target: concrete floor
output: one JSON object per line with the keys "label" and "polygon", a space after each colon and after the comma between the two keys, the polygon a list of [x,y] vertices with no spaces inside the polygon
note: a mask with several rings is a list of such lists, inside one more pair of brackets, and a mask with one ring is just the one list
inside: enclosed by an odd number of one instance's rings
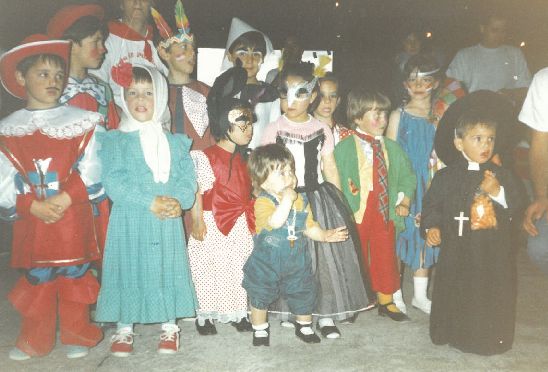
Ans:
{"label": "concrete floor", "polygon": [[[6,294],[17,278],[17,273],[8,267],[9,255],[0,252],[0,371],[223,371],[378,371],[382,370],[401,371],[537,371],[548,370],[548,279],[530,263],[523,249],[519,253],[519,292],[515,342],[512,350],[502,355],[485,357],[462,353],[447,346],[434,346],[430,341],[428,333],[428,316],[412,308],[408,310],[412,321],[400,324],[379,316],[373,311],[361,314],[354,325],[341,325],[342,338],[337,340],[323,340],[319,345],[307,345],[298,340],[290,329],[283,328],[274,322],[271,326],[271,347],[252,348],[250,333],[239,334],[231,325],[219,325],[217,336],[198,336],[192,321],[179,321],[182,331],[180,353],[171,356],[159,355],[155,352],[159,330],[159,325],[136,326],[135,353],[127,358],[117,358],[110,355],[108,340],[113,332],[112,328],[105,328],[105,340],[92,350],[87,357],[76,360],[68,360],[65,356],[62,346],[58,345],[50,355],[21,362],[10,361],[7,354],[12,347],[18,331],[19,317],[6,299]],[[410,278],[406,275],[404,289],[407,294],[411,293]]]}

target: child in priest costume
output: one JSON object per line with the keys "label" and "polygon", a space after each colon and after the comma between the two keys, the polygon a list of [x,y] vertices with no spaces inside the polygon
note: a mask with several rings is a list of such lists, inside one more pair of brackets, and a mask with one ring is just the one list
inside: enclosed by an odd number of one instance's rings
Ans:
{"label": "child in priest costume", "polygon": [[517,182],[508,171],[493,162],[493,155],[501,150],[495,144],[502,135],[504,128],[481,102],[496,99],[496,94],[489,92],[476,92],[481,96],[470,100],[456,121],[441,122],[436,134],[435,149],[439,157],[447,166],[436,174],[424,198],[421,229],[429,246],[440,246],[440,254],[437,266],[430,322],[430,336],[434,344],[448,344],[464,352],[486,355],[503,353],[512,347],[514,333],[516,294],[516,270],[515,251],[512,245],[510,222],[522,203]]}

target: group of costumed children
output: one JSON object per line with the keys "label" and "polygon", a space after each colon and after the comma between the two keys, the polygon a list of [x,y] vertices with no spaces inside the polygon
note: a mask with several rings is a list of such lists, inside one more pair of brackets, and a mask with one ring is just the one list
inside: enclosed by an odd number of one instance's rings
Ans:
{"label": "group of costumed children", "polygon": [[[379,315],[398,321],[409,320],[400,290],[400,261],[415,271],[413,305],[429,314],[431,309],[427,294],[428,268],[438,261],[431,318],[431,337],[435,344],[448,344],[468,352],[491,354],[508,350],[512,346],[515,311],[515,264],[509,238],[509,222],[520,201],[513,180],[504,169],[492,163],[498,123],[477,104],[440,128],[439,142],[432,118],[432,95],[440,82],[437,65],[425,56],[412,57],[406,68],[409,102],[388,117],[390,101],[380,93],[356,89],[347,96],[347,126],[334,122],[334,112],[340,102],[339,83],[335,76],[313,77],[311,64],[289,62],[278,75],[278,88],[257,80],[258,69],[273,46],[264,34],[234,18],[223,63],[226,69],[211,88],[190,78],[196,63],[195,44],[180,1],[176,2],[176,33],[151,6],[135,9],[121,1],[122,19],[109,22],[105,50],[102,7],[88,4],[63,8],[50,20],[47,35],[32,35],[0,58],[1,83],[13,95],[27,101],[25,107],[0,121],[0,213],[14,224],[12,266],[24,272],[8,297],[21,315],[21,331],[9,358],[19,361],[48,354],[55,344],[57,322],[69,358],[84,357],[103,337],[101,328],[90,322],[89,306],[97,302],[95,321],[117,323],[110,349],[114,356],[128,356],[133,352],[134,324],[161,323],[158,353],[171,354],[178,351],[180,330],[176,319],[194,317],[199,335],[216,335],[216,323],[230,323],[240,332],[253,331],[253,346],[269,345],[271,332],[267,314],[294,329],[296,337],[307,343],[320,343],[312,320],[324,338],[337,339],[342,334],[334,321],[354,322],[359,312],[377,307]],[[151,11],[163,39],[155,49],[147,20]],[[447,167],[434,175],[441,163],[433,149],[435,136]],[[101,286],[91,269],[95,266],[101,272]]]}

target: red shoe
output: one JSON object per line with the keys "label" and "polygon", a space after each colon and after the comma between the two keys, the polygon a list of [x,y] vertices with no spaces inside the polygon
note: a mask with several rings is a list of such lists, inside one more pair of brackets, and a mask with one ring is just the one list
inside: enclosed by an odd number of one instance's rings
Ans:
{"label": "red shoe", "polygon": [[113,335],[111,339],[111,346],[110,350],[112,355],[118,357],[127,357],[132,353],[133,349],[133,338],[134,334],[130,328],[122,328]]}
{"label": "red shoe", "polygon": [[158,347],[158,353],[163,354],[174,354],[178,352],[179,346],[179,336],[180,328],[176,324],[166,323],[162,325],[162,333],[160,337],[160,341]]}

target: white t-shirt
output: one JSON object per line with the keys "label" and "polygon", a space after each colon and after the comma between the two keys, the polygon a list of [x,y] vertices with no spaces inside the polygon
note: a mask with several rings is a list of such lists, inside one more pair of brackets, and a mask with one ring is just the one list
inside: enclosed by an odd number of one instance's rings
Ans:
{"label": "white t-shirt", "polygon": [[469,93],[483,89],[497,92],[502,89],[511,89],[528,87],[531,81],[531,75],[528,69],[526,61],[523,54],[520,49],[507,45],[502,45],[496,48],[487,48],[479,44],[474,46],[462,49],[458,52],[447,69],[446,76],[462,81]]}
{"label": "white t-shirt", "polygon": [[519,120],[533,129],[542,132],[548,132],[548,68],[545,68],[536,73],[529,89],[521,111],[519,115]]}

